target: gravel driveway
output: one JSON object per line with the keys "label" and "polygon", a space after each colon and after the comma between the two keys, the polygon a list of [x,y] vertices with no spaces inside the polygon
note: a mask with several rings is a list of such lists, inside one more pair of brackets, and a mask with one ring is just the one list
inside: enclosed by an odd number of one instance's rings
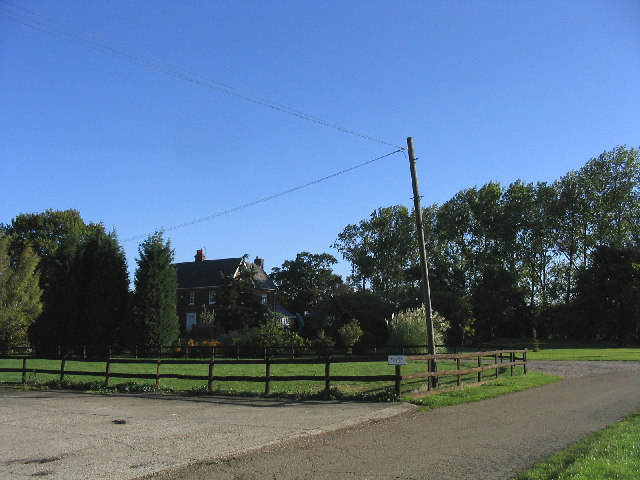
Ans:
{"label": "gravel driveway", "polygon": [[383,480],[511,479],[520,472],[560,450],[640,409],[640,362],[530,362],[531,369],[565,376],[565,381],[476,403],[454,406],[431,411],[415,411],[324,435],[309,437],[227,460],[212,460],[196,465],[147,477],[157,480],[181,479],[254,480],[368,479]]}

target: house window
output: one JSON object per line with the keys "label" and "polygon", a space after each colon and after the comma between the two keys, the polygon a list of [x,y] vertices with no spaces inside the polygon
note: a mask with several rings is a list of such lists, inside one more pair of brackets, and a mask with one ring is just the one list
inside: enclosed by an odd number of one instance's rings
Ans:
{"label": "house window", "polygon": [[186,316],[186,331],[189,333],[196,324],[197,320],[197,314],[195,313],[187,313]]}
{"label": "house window", "polygon": [[189,305],[194,305],[195,303],[195,293],[194,291],[190,291],[189,294]]}
{"label": "house window", "polygon": [[266,306],[268,305],[268,295],[265,293],[263,293],[262,296],[262,304]]}
{"label": "house window", "polygon": [[213,290],[211,290],[208,292],[209,296],[209,304],[215,304],[215,291]]}

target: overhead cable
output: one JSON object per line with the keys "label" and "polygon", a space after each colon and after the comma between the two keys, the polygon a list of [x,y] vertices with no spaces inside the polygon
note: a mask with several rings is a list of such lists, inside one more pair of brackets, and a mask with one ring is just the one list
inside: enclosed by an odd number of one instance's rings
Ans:
{"label": "overhead cable", "polygon": [[[263,203],[273,200],[314,185],[320,183],[363,167],[400,152],[404,149],[399,149],[394,151],[343,170],[314,180],[309,182],[269,196],[218,212],[196,219],[185,222],[166,228],[160,228],[161,232],[172,231],[216,218]],[[143,234],[125,238],[121,242],[127,242],[144,238],[148,238],[149,234]]]}
{"label": "overhead cable", "polygon": [[[4,0],[0,0],[4,4],[10,7],[0,7],[0,11],[4,12],[0,17],[48,34],[92,49],[171,76],[242,99],[308,121],[374,142],[387,145],[404,150],[406,148],[377,138],[311,115],[260,97],[180,67],[149,56],[113,42],[103,39],[91,34],[79,32],[60,22]],[[13,11],[8,8],[18,9],[22,12]]]}

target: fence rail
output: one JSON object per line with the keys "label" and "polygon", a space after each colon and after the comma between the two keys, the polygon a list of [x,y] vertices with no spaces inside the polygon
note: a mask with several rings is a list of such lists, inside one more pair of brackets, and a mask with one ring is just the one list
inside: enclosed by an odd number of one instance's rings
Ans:
{"label": "fence rail", "polygon": [[[396,365],[393,373],[381,375],[331,375],[331,366],[340,363],[380,361],[379,356],[332,356],[301,358],[277,358],[266,348],[262,359],[244,359],[216,358],[216,349],[209,347],[209,359],[165,358],[161,356],[154,359],[126,358],[109,355],[102,359],[105,364],[104,370],[98,371],[68,370],[66,364],[69,359],[65,357],[60,358],[60,369],[47,369],[28,367],[28,360],[36,358],[23,355],[0,355],[0,359],[22,359],[22,368],[10,367],[0,368],[0,373],[22,373],[22,385],[27,383],[28,374],[46,374],[59,376],[61,383],[68,376],[104,377],[104,386],[108,388],[113,378],[155,380],[156,386],[160,389],[162,379],[190,380],[207,382],[207,391],[213,391],[214,382],[259,382],[265,384],[264,394],[271,394],[271,382],[305,381],[324,382],[325,391],[330,391],[332,382],[394,382],[396,395],[400,394],[402,381],[426,381],[428,392],[432,389],[432,378],[456,377],[456,385],[461,387],[463,375],[477,374],[477,382],[483,382],[483,372],[493,371],[494,378],[498,378],[500,369],[509,367],[511,376],[514,376],[514,367],[522,366],[526,375],[527,371],[526,350],[498,350],[482,352],[424,355],[407,355],[406,360],[414,362],[425,362],[426,372],[411,373],[403,375],[401,365]],[[324,375],[271,375],[271,366],[283,364],[296,365],[300,364],[317,365],[324,365]],[[215,375],[215,365],[238,365],[240,364],[264,364],[264,375]],[[166,365],[208,365],[208,375],[193,375],[178,373],[163,373],[161,368]],[[155,373],[112,372],[112,367],[119,364],[140,364],[155,365]],[[447,360],[456,362],[456,369],[432,371],[433,360],[437,362]],[[462,361],[472,359],[477,363],[477,367],[462,366]],[[87,362],[79,359],[74,361]]]}

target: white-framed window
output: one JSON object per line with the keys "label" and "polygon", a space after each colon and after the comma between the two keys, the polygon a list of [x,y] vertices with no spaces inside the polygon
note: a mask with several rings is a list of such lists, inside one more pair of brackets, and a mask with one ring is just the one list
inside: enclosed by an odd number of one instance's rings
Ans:
{"label": "white-framed window", "polygon": [[195,313],[187,313],[186,316],[186,332],[190,332],[197,322],[197,314]]}
{"label": "white-framed window", "polygon": [[195,293],[194,291],[190,291],[189,294],[189,305],[194,305],[195,303]]}
{"label": "white-framed window", "polygon": [[215,291],[213,290],[209,290],[208,295],[209,299],[208,303],[211,304],[215,304]]}
{"label": "white-framed window", "polygon": [[266,293],[262,293],[262,304],[266,306],[267,304],[268,306],[268,295]]}

